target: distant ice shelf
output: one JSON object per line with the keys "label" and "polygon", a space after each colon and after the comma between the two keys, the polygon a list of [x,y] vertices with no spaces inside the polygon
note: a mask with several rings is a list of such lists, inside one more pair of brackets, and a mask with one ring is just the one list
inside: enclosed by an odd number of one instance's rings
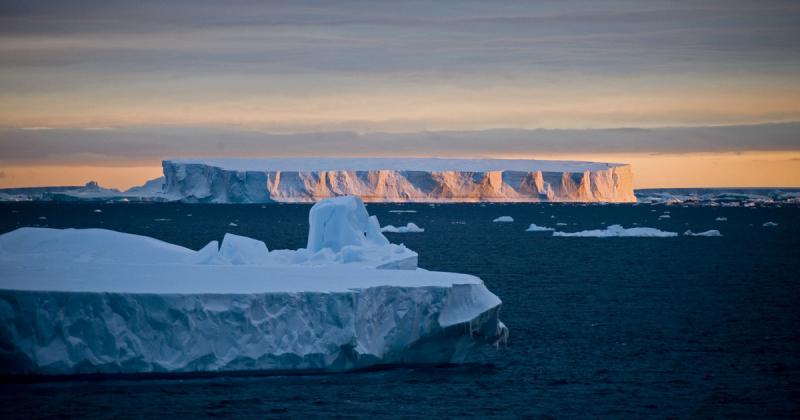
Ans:
{"label": "distant ice shelf", "polygon": [[354,196],[323,200],[311,208],[307,249],[270,251],[263,241],[227,233],[220,246],[215,240],[197,251],[146,237],[99,229],[73,229],[21,228],[0,236],[0,374],[132,373],[263,370],[294,371],[309,370],[340,371],[386,364],[436,364],[464,362],[475,348],[504,341],[509,331],[499,319],[500,299],[489,291],[478,277],[463,274],[427,271],[416,267],[417,254],[401,245],[391,244],[381,233],[377,218],[369,216],[362,201]]}
{"label": "distant ice shelf", "polygon": [[176,200],[191,202],[233,203],[314,202],[328,197],[355,195],[369,202],[635,202],[631,167],[623,164],[565,161],[486,159],[382,158],[276,158],[272,159],[173,159],[164,161],[164,196]]}

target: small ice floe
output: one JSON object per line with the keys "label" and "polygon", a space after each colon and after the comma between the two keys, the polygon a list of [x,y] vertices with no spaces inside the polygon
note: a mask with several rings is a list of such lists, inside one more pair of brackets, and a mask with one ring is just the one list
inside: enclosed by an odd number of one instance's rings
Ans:
{"label": "small ice floe", "polygon": [[392,213],[415,213],[418,211],[414,210],[390,210],[387,212]]}
{"label": "small ice floe", "polygon": [[466,221],[460,220],[456,220],[458,221],[452,221],[451,224],[458,225],[465,225],[467,224]]}
{"label": "small ice floe", "polygon": [[514,219],[510,216],[502,216],[493,220],[493,222],[514,222]]}
{"label": "small ice floe", "polygon": [[381,232],[396,233],[417,233],[424,232],[424,229],[418,226],[412,222],[408,222],[406,226],[397,227],[390,225],[385,226],[380,229]]}
{"label": "small ice floe", "polygon": [[702,232],[695,233],[690,230],[688,230],[683,233],[684,236],[692,236],[713,237],[721,237],[722,235],[719,230],[709,230]]}
{"label": "small ice floe", "polygon": [[667,219],[671,217],[669,214],[663,214],[658,217],[660,219]]}
{"label": "small ice floe", "polygon": [[535,224],[530,224],[528,228],[527,227],[526,232],[539,232],[550,231],[554,231],[555,229],[547,227],[541,226],[539,226]]}
{"label": "small ice floe", "polygon": [[771,221],[767,221],[769,222],[765,222],[762,226],[767,227],[775,227],[779,224]]}
{"label": "small ice floe", "polygon": [[192,217],[192,215],[193,214],[189,213],[185,216],[190,217]]}
{"label": "small ice floe", "polygon": [[559,222],[555,224],[558,226],[565,226],[569,225],[567,223]]}
{"label": "small ice floe", "polygon": [[550,217],[551,219],[555,219],[555,215],[551,215]]}
{"label": "small ice floe", "polygon": [[41,216],[37,219],[42,220],[47,220],[47,217],[43,216]]}
{"label": "small ice floe", "polygon": [[102,213],[102,210],[100,209],[94,209],[93,212],[96,213]]}
{"label": "small ice floe", "polygon": [[157,219],[153,219],[153,221],[160,222],[164,222],[171,221],[171,219],[167,218],[155,218]]}
{"label": "small ice floe", "polygon": [[720,222],[729,220],[725,217],[718,217],[714,220],[716,221],[720,221]]}
{"label": "small ice floe", "polygon": [[603,230],[590,230],[575,232],[554,232],[552,236],[563,237],[595,237],[599,238],[612,237],[674,237],[679,235],[675,232],[660,231],[659,229],[646,227],[624,228],[620,225],[611,225]]}
{"label": "small ice floe", "polygon": [[234,223],[235,222],[231,222],[227,225],[233,227],[238,227],[238,224]]}

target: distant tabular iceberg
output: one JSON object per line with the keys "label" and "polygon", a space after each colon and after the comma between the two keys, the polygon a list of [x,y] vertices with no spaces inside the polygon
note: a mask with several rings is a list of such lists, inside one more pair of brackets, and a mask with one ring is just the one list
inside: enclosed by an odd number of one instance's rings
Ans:
{"label": "distant tabular iceberg", "polygon": [[623,164],[563,161],[476,159],[392,158],[281,158],[277,159],[181,159],[163,161],[165,198],[188,202],[237,203],[296,202],[314,202],[328,197],[356,195],[368,202],[635,202],[631,167]]}

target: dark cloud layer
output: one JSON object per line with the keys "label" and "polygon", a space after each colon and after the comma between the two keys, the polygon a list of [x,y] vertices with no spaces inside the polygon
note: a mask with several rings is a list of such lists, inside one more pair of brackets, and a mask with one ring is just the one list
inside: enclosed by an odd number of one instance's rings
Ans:
{"label": "dark cloud layer", "polygon": [[208,127],[134,128],[107,130],[32,130],[0,129],[0,164],[53,163],[77,164],[89,161],[93,164],[122,164],[133,161],[152,161],[175,157],[208,156],[308,156],[313,155],[344,156],[370,155],[427,156],[491,156],[521,154],[645,153],[670,153],[759,151],[800,151],[800,123],[741,126],[640,129],[554,130],[504,130],[358,134],[349,132],[277,134]]}

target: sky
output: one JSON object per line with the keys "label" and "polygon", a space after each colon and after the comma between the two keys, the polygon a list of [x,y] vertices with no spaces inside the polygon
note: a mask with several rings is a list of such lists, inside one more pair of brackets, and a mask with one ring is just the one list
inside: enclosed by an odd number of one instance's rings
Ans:
{"label": "sky", "polygon": [[636,187],[729,186],[800,186],[800,2],[770,0],[748,1],[489,1],[286,1],[16,1],[0,0],[0,187],[77,184],[95,179],[108,186],[125,188],[159,175],[161,160],[178,156],[428,156],[583,159],[633,163]]}

